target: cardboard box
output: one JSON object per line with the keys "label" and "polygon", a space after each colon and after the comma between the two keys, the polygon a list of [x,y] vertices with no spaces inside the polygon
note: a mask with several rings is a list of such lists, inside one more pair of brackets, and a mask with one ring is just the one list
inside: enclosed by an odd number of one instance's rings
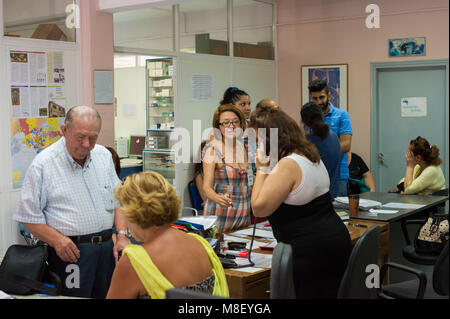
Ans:
{"label": "cardboard box", "polygon": [[38,26],[32,35],[31,38],[39,39],[54,40],[66,41],[67,37],[61,29],[55,24],[39,24]]}

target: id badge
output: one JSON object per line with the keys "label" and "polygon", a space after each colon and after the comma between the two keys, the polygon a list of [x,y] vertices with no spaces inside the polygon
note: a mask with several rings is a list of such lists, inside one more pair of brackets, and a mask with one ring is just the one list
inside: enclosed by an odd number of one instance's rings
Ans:
{"label": "id badge", "polygon": [[114,194],[113,189],[110,185],[106,185],[105,187],[104,185],[103,195],[103,199],[104,205],[106,210],[110,213],[114,212],[115,207]]}
{"label": "id badge", "polygon": [[250,164],[250,167],[247,168],[247,174],[248,182],[248,186],[252,186],[254,182],[253,170]]}

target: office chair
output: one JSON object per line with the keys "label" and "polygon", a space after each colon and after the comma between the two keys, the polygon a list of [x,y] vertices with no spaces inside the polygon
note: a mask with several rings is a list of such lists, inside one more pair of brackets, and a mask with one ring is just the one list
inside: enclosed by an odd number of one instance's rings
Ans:
{"label": "office chair", "polygon": [[293,258],[292,245],[280,242],[276,246],[273,252],[272,259],[272,266],[270,278],[270,299],[296,299],[295,290],[293,276]]}
{"label": "office chair", "polygon": [[[411,240],[407,227],[409,225],[421,225],[425,223],[428,217],[424,217],[420,219],[405,219],[401,221],[401,227],[403,235],[405,239],[406,244],[402,251],[403,257],[410,262],[415,264],[426,265],[434,265],[438,259],[439,255],[431,254],[425,254],[417,253],[415,249],[414,244]],[[437,206],[434,210],[426,211],[426,216],[432,212],[440,214],[445,214],[445,203]],[[440,190],[430,193],[431,196],[448,196],[449,189],[448,188]]]}
{"label": "office chair", "polygon": [[366,281],[368,274],[366,271],[366,267],[371,264],[378,265],[379,250],[380,244],[381,230],[380,226],[374,225],[367,230],[358,240],[354,246],[350,255],[347,267],[345,271],[338,290],[338,299],[376,299],[376,289],[371,289],[366,286]]}
{"label": "office chair", "polygon": [[228,299],[223,297],[222,297],[204,293],[203,292],[195,291],[190,289],[178,288],[172,288],[167,290],[166,291],[166,299]]}
{"label": "office chair", "polygon": [[[426,275],[423,271],[415,269],[396,263],[390,262],[383,265],[380,272],[380,287],[378,290],[378,295],[380,298],[391,299],[448,299],[449,295],[449,243],[447,242],[437,260],[433,270],[432,280],[432,284],[428,283]],[[390,267],[394,268],[414,274],[419,278],[415,279],[406,281],[385,286],[381,285],[386,270]]]}

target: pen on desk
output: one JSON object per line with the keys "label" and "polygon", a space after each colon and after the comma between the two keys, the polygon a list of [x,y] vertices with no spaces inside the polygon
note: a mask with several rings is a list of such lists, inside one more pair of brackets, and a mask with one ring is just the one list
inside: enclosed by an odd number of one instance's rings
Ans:
{"label": "pen on desk", "polygon": [[350,222],[347,224],[352,226],[366,228],[369,226],[361,224],[351,223]]}

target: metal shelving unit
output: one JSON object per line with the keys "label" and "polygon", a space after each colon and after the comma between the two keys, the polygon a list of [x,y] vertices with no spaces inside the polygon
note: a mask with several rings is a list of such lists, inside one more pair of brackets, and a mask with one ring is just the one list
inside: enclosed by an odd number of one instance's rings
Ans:
{"label": "metal shelving unit", "polygon": [[174,155],[171,149],[170,135],[175,127],[174,96],[174,67],[172,58],[164,58],[160,59],[150,59],[146,60],[147,97],[147,126],[146,147],[143,152],[143,171],[154,171],[163,175],[171,184],[175,186],[175,166]]}

